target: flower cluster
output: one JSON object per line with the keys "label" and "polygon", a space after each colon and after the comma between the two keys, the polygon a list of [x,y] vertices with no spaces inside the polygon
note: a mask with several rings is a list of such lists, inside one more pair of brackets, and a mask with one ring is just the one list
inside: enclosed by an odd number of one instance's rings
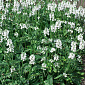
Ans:
{"label": "flower cluster", "polygon": [[29,64],[35,64],[35,55],[33,54],[31,54],[29,58],[30,59]]}
{"label": "flower cluster", "polygon": [[25,61],[26,59],[26,54],[27,53],[23,52],[21,54],[21,60]]}

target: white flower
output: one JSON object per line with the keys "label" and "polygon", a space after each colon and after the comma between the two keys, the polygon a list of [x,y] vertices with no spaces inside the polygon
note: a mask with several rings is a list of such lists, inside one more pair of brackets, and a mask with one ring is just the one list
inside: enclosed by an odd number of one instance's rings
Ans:
{"label": "white flower", "polygon": [[74,59],[75,55],[74,53],[70,53],[68,57],[69,58]]}
{"label": "white flower", "polygon": [[7,47],[7,52],[5,53],[14,52],[14,47],[13,46],[11,47],[10,45],[8,49]]}
{"label": "white flower", "polygon": [[16,0],[14,0],[14,6],[12,10],[13,11],[18,11],[19,9],[20,3]]}
{"label": "white flower", "polygon": [[45,68],[46,66],[46,64],[44,63],[42,63],[42,67]]}
{"label": "white flower", "polygon": [[77,36],[77,39],[80,41],[84,40],[83,39],[83,35],[81,34]]}
{"label": "white flower", "polygon": [[49,16],[50,20],[54,21],[54,12],[52,13],[50,13]]}
{"label": "white flower", "polygon": [[77,43],[73,41],[71,43],[71,51],[76,52],[76,45]]}
{"label": "white flower", "polygon": [[18,37],[18,33],[16,32],[15,31],[14,36]]}
{"label": "white flower", "polygon": [[35,61],[29,61],[29,64],[35,64]]}
{"label": "white flower", "polygon": [[80,41],[79,48],[79,49],[83,50],[85,45],[85,41],[84,40]]}
{"label": "white flower", "polygon": [[59,67],[59,63],[55,62],[54,65],[55,67]]}
{"label": "white flower", "polygon": [[42,65],[41,69],[46,70],[45,67],[46,69],[46,64],[44,63],[42,63]]}
{"label": "white flower", "polygon": [[41,61],[45,61],[46,59],[44,56],[41,60]]}
{"label": "white flower", "polygon": [[41,9],[41,5],[36,5],[36,7],[35,5],[33,9],[32,7],[32,10],[30,14],[29,15],[30,18],[31,16],[36,14],[38,9],[39,11]]}
{"label": "white flower", "polygon": [[13,71],[15,71],[15,69],[13,65],[10,69],[12,74]]}
{"label": "white flower", "polygon": [[45,53],[44,49],[41,53],[45,54]]}
{"label": "white flower", "polygon": [[33,54],[31,54],[29,58],[31,61],[35,61],[35,55]]}
{"label": "white flower", "polygon": [[35,30],[40,29],[38,27],[34,27]]}
{"label": "white flower", "polygon": [[20,29],[26,28],[27,30],[27,28],[26,24],[22,24],[20,23],[21,28]]}
{"label": "white flower", "polygon": [[78,54],[78,58],[81,58],[80,54],[79,56]]}
{"label": "white flower", "polygon": [[12,43],[12,40],[11,39],[7,39],[7,46],[9,46],[9,48],[7,48],[7,52],[5,53],[14,52],[14,47]]}
{"label": "white flower", "polygon": [[54,2],[53,3],[49,3],[47,6],[47,10],[55,11],[55,9],[57,6]]}
{"label": "white flower", "polygon": [[26,58],[26,54],[27,53],[23,52],[21,54],[21,60],[23,60],[23,62]]}
{"label": "white flower", "polygon": [[78,27],[74,30],[78,31],[78,33],[82,32],[83,31],[81,27]]}
{"label": "white flower", "polygon": [[6,15],[4,13],[1,17],[2,21],[4,19],[6,19]]}
{"label": "white flower", "polygon": [[49,62],[51,62],[51,63],[55,61],[52,59],[50,59]]}
{"label": "white flower", "polygon": [[21,12],[22,11],[17,11],[17,14],[20,14]]}
{"label": "white flower", "polygon": [[9,30],[7,30],[5,29],[2,33],[2,37],[3,35],[5,40],[6,39],[7,41],[8,38]]}
{"label": "white flower", "polygon": [[73,30],[69,30],[68,28],[68,32],[69,32],[73,33]]}
{"label": "white flower", "polygon": [[6,7],[7,9],[10,5],[10,3],[6,3]]}
{"label": "white flower", "polygon": [[50,52],[52,53],[53,52],[57,50],[55,48],[51,48]]}
{"label": "white flower", "polygon": [[48,48],[46,46],[41,49],[43,50],[47,50]]}
{"label": "white flower", "polygon": [[57,28],[56,28],[54,24],[52,25],[51,26],[51,32],[54,32],[55,33]]}
{"label": "white flower", "polygon": [[54,60],[58,61],[59,60],[59,56],[56,54],[52,57],[54,57]]}
{"label": "white flower", "polygon": [[52,42],[52,39],[47,39],[51,42]]}
{"label": "white flower", "polygon": [[3,37],[1,35],[0,37],[0,43],[4,42],[3,41]]}
{"label": "white flower", "polygon": [[62,48],[62,43],[60,39],[58,39],[54,40],[55,43],[57,48],[63,49]]}
{"label": "white flower", "polygon": [[36,48],[40,50],[42,48],[39,46]]}
{"label": "white flower", "polygon": [[4,3],[3,0],[0,0],[0,11],[2,9],[3,11],[4,7]]}
{"label": "white flower", "polygon": [[81,61],[81,56],[79,54],[77,59],[80,63]]}
{"label": "white flower", "polygon": [[10,46],[12,44],[12,40],[11,39],[7,39],[7,46]]}
{"label": "white flower", "polygon": [[65,73],[62,74],[64,75],[62,76],[67,77],[67,74]]}
{"label": "white flower", "polygon": [[41,43],[46,43],[46,39],[42,39]]}
{"label": "white flower", "polygon": [[76,23],[70,22],[67,23],[71,25],[71,28],[75,28],[75,24]]}
{"label": "white flower", "polygon": [[47,28],[45,28],[43,32],[45,36],[48,35],[49,35],[49,29]]}
{"label": "white flower", "polygon": [[61,27],[61,25],[62,21],[58,20],[57,20],[55,24],[55,28],[56,28],[60,29]]}

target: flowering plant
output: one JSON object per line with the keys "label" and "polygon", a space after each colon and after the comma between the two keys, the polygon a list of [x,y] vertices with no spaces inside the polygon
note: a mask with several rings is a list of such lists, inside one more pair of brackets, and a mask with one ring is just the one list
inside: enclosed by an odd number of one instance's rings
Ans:
{"label": "flowering plant", "polygon": [[35,0],[15,0],[11,1],[7,0],[5,2],[1,0],[0,9],[0,47],[0,66],[0,73],[1,71],[0,80],[0,84],[4,85],[8,84],[9,85],[57,85],[58,83],[62,85],[71,85],[69,84],[81,85],[81,80],[83,77],[84,72],[80,72],[82,69],[82,60],[81,56],[84,55],[85,51],[84,47],[85,45],[85,40],[84,36],[85,36],[84,32],[85,30],[83,25],[85,21],[85,8],[84,8],[80,6],[78,9],[76,8],[77,2],[73,2],[73,4],[72,5],[69,1],[65,1],[65,0],[60,3],[60,1],[57,5],[54,1],[52,2],[53,1],[43,0],[39,1],[39,2]]}

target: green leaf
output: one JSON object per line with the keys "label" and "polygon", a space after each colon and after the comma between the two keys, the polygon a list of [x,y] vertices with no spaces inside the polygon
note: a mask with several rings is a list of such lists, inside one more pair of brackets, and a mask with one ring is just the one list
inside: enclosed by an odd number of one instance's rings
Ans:
{"label": "green leaf", "polygon": [[44,81],[45,85],[53,85],[53,79],[52,75],[48,75],[47,78],[48,79]]}
{"label": "green leaf", "polygon": [[55,79],[57,79],[61,77],[62,75],[61,73],[60,75],[54,78]]}
{"label": "green leaf", "polygon": [[0,53],[2,53],[2,50],[0,50]]}

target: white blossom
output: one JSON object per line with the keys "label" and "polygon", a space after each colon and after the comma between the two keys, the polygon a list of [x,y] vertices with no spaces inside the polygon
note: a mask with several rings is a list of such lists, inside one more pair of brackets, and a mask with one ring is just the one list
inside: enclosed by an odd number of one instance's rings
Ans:
{"label": "white blossom", "polygon": [[55,61],[52,59],[50,59],[49,62],[53,63]]}
{"label": "white blossom", "polygon": [[7,9],[10,5],[10,3],[6,3],[6,7]]}
{"label": "white blossom", "polygon": [[51,42],[52,42],[52,39],[47,39]]}
{"label": "white blossom", "polygon": [[79,54],[77,59],[80,63],[81,61],[81,56]]}
{"label": "white blossom", "polygon": [[69,32],[73,33],[73,30],[69,30],[68,28],[68,32]]}
{"label": "white blossom", "polygon": [[30,59],[29,64],[35,64],[35,55],[33,54],[31,54],[29,58]]}
{"label": "white blossom", "polygon": [[9,46],[9,49],[8,47],[6,53],[13,52],[14,52],[14,46],[12,45],[13,46]]}
{"label": "white blossom", "polygon": [[0,11],[1,9],[4,10],[4,4],[3,0],[0,0]]}
{"label": "white blossom", "polygon": [[34,27],[35,30],[40,29],[38,27]]}
{"label": "white blossom", "polygon": [[49,29],[47,28],[45,28],[43,32],[45,36],[48,35],[49,35]]}
{"label": "white blossom", "polygon": [[21,54],[21,60],[24,60],[22,61],[26,60],[26,54],[27,53],[23,52]]}
{"label": "white blossom", "polygon": [[59,63],[55,62],[54,65],[55,67],[59,67]]}
{"label": "white blossom", "polygon": [[3,37],[1,35],[0,37],[0,43],[4,42],[3,41]]}
{"label": "white blossom", "polygon": [[63,49],[62,48],[62,43],[60,39],[58,39],[54,40],[55,43],[57,48]]}
{"label": "white blossom", "polygon": [[29,58],[31,62],[32,61],[35,61],[35,55],[33,54],[31,54]]}
{"label": "white blossom", "polygon": [[71,28],[75,28],[75,23],[72,22],[68,22],[69,25],[70,23]]}
{"label": "white blossom", "polygon": [[7,40],[9,36],[8,37],[9,31],[10,30],[5,29],[2,33],[2,37],[3,35],[5,40],[6,39]]}
{"label": "white blossom", "polygon": [[82,32],[83,31],[81,27],[78,27],[74,30],[78,31],[78,33]]}
{"label": "white blossom", "polygon": [[41,61],[45,61],[46,59],[44,56],[42,59],[41,57]]}
{"label": "white blossom", "polygon": [[83,40],[83,34],[79,34],[77,37],[78,40],[81,41]]}
{"label": "white blossom", "polygon": [[71,44],[71,51],[76,52],[76,46],[77,42],[72,41]]}
{"label": "white blossom", "polygon": [[51,48],[50,52],[52,53],[53,52],[57,50],[55,48]]}
{"label": "white blossom", "polygon": [[67,77],[67,74],[65,73],[62,74],[64,75],[62,76]]}
{"label": "white blossom", "polygon": [[12,11],[16,12],[17,11],[19,10],[20,3],[16,0],[14,0],[14,5],[12,9]]}
{"label": "white blossom", "polygon": [[57,7],[56,3],[52,2],[54,3],[49,3],[47,6],[47,10],[55,11],[56,6]]}
{"label": "white blossom", "polygon": [[47,42],[46,39],[42,39],[41,43],[46,43]]}
{"label": "white blossom", "polygon": [[43,49],[41,53],[45,54],[45,51]]}
{"label": "white blossom", "polygon": [[63,27],[61,25],[62,21],[58,20],[57,20],[55,24],[55,28],[61,29],[59,28]]}
{"label": "white blossom", "polygon": [[15,31],[14,36],[18,37],[18,33],[16,32]]}
{"label": "white blossom", "polygon": [[44,63],[42,63],[42,67],[45,68],[46,68],[46,64]]}
{"label": "white blossom", "polygon": [[27,28],[26,24],[20,23],[21,28],[20,29],[26,28],[27,30]]}
{"label": "white blossom", "polygon": [[42,48],[39,46],[38,45],[37,50],[40,50]]}
{"label": "white blossom", "polygon": [[55,61],[58,61],[59,60],[59,56],[56,54],[53,56]]}
{"label": "white blossom", "polygon": [[54,12],[50,13],[49,16],[50,20],[55,21],[54,16]]}
{"label": "white blossom", "polygon": [[57,28],[56,28],[54,24],[52,25],[51,26],[51,32],[54,32],[55,33]]}
{"label": "white blossom", "polygon": [[39,5],[37,5],[33,7],[31,12],[29,13],[29,17],[31,17],[31,16],[36,14],[37,12],[37,11],[41,9],[41,5],[37,4]]}
{"label": "white blossom", "polygon": [[6,19],[6,15],[4,13],[1,17],[2,20]]}
{"label": "white blossom", "polygon": [[10,46],[12,44],[12,40],[11,39],[7,39],[7,46]]}
{"label": "white blossom", "polygon": [[74,59],[75,55],[74,53],[70,53],[68,57],[69,58]]}
{"label": "white blossom", "polygon": [[35,62],[36,61],[31,61],[30,59],[29,64],[33,64],[34,66]]}
{"label": "white blossom", "polygon": [[85,41],[83,40],[81,41],[80,41],[79,45],[79,49],[83,50],[85,45]]}
{"label": "white blossom", "polygon": [[13,71],[15,71],[15,69],[13,65],[10,69],[12,74]]}

